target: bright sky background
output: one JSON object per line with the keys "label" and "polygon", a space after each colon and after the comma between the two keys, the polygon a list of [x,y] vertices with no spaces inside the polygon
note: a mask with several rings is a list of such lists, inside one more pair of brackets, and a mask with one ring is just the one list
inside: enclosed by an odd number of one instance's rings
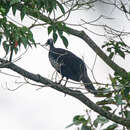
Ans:
{"label": "bright sky background", "polygon": [[[0,123],[1,121],[0,129],[5,130],[48,130],[64,130],[66,126],[72,123],[72,120],[75,115],[84,114],[87,107],[80,102],[76,99],[67,95],[67,96],[50,88],[45,88],[37,90],[38,88],[37,86],[25,85],[15,91],[10,91],[6,89],[8,88],[13,89],[17,86],[14,82],[21,82],[25,80],[22,78],[13,78],[9,76],[6,76],[0,73],[0,81],[1,85],[0,90]],[[49,62],[48,57],[48,51],[43,48],[39,47],[35,48],[27,50],[29,51],[24,55],[22,59],[17,62],[16,64],[29,71],[33,73],[39,74],[50,79],[54,71]],[[97,5],[97,7],[93,10],[87,11],[89,12],[83,11],[74,13],[70,16],[70,20],[67,22],[75,23],[80,21],[80,18],[84,18],[88,20],[93,20],[101,14],[106,14],[110,17],[116,17],[118,20],[109,21],[111,20],[101,21],[110,25],[115,26],[115,28],[119,28],[123,29],[124,28],[128,29],[130,26],[125,20],[125,17],[116,10],[113,14],[111,8],[107,9],[101,5]],[[80,57],[84,57],[85,63],[91,68],[94,62],[95,54],[88,45],[84,44],[86,43],[80,39],[70,35],[71,36],[67,36],[69,41],[69,45],[68,49]],[[112,71],[98,56],[94,71],[94,74],[97,81],[104,83],[109,82],[109,78],[108,74],[112,72]],[[47,34],[46,28],[42,27],[37,27],[33,30],[35,41],[44,44],[47,40],[49,38]],[[130,57],[127,56],[125,60],[124,60],[119,57],[115,58],[116,62],[124,67],[128,70],[130,70],[129,61],[130,61]],[[87,31],[86,31],[93,40],[100,46],[104,43],[104,38],[97,36]],[[65,48],[60,39],[57,40],[56,47]],[[102,29],[91,27],[88,28],[94,29],[96,33],[103,34]],[[18,74],[13,72],[6,69],[0,69],[4,72],[19,76]],[[29,25],[31,21],[25,18],[24,24]],[[94,101],[96,100],[91,93],[87,95]],[[94,81],[91,73],[88,69],[88,73],[92,81]],[[75,126],[67,129],[68,130],[76,130]],[[15,20],[20,21],[19,14]],[[0,56],[4,56],[4,53],[1,53]],[[12,16],[10,13],[9,15],[11,18]],[[91,15],[93,12],[93,16]],[[129,39],[125,39],[128,41]]]}

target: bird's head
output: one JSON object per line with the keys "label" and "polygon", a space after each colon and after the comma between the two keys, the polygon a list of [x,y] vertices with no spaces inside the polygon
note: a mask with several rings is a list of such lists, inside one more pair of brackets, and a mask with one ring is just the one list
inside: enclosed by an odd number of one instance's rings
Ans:
{"label": "bird's head", "polygon": [[46,46],[50,45],[48,46],[53,46],[54,42],[53,39],[50,38],[50,40],[49,38],[45,44]]}

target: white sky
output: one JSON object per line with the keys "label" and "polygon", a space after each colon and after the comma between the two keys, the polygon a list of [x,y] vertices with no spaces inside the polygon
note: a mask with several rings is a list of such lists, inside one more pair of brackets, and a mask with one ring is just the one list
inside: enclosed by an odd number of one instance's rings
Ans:
{"label": "white sky", "polygon": [[[64,130],[66,126],[72,122],[72,118],[76,115],[80,114],[84,114],[87,107],[80,102],[76,99],[67,95],[66,98],[63,93],[58,92],[50,88],[44,88],[39,90],[35,90],[39,87],[29,85],[25,85],[15,91],[10,91],[6,88],[15,88],[16,86],[15,81],[24,81],[23,78],[14,78],[4,75],[0,73],[0,81],[1,85],[0,90],[0,123],[1,121],[0,129],[5,130],[37,130],[35,129],[42,130]],[[33,73],[37,73],[41,75],[50,79],[54,71],[49,62],[48,57],[48,51],[43,48],[39,47],[35,48],[33,47],[24,55],[22,59],[17,62],[17,66],[18,65]],[[73,13],[70,18],[71,23],[78,22],[77,18],[85,18],[88,20],[92,20],[101,13],[107,14],[108,16],[117,17],[117,20],[111,22],[106,20],[105,22],[117,28],[121,27],[122,28],[130,27],[128,23],[122,18],[123,16],[118,11],[111,13],[107,10],[105,10],[105,7],[100,10],[100,5],[97,5],[96,10],[92,10],[87,13],[84,11]],[[71,36],[67,36],[69,41],[69,45],[68,49],[74,53],[78,56],[82,58],[83,56],[86,63],[91,69],[95,58],[95,53],[80,39],[70,35]],[[98,82],[109,82],[108,74],[113,71],[98,57],[95,67],[94,72],[95,77]],[[48,37],[46,29],[47,28],[37,27],[33,31],[35,40],[36,42],[45,43],[49,37]],[[129,70],[130,69],[129,65],[129,61],[130,57],[126,56],[126,60],[119,58],[115,58],[116,62],[124,67]],[[87,32],[94,41],[100,46],[104,43],[104,39],[100,37],[96,36],[89,32]],[[64,48],[63,44],[61,44],[61,40],[59,38],[55,46],[59,47]],[[96,33],[102,33],[102,29],[93,28]],[[31,20],[26,19],[23,24],[29,25]],[[18,75],[18,74],[12,72],[5,69],[1,71],[6,72],[10,72],[11,74]],[[87,95],[95,102],[95,99],[91,93]],[[92,81],[94,81],[91,74],[89,70],[88,71],[89,75]],[[68,130],[76,130],[75,126],[67,129]],[[15,20],[20,21],[18,14]],[[0,55],[5,55],[1,53]],[[91,15],[93,12],[93,16]]]}

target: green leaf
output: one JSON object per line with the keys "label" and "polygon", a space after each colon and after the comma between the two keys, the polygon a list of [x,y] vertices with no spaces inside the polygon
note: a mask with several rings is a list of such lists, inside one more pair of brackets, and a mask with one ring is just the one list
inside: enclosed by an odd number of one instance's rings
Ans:
{"label": "green leaf", "polygon": [[112,52],[109,54],[109,58],[112,59],[114,55],[114,52]]}
{"label": "green leaf", "polygon": [[7,41],[4,41],[3,43],[3,47],[6,53],[6,56],[8,54],[9,50],[9,44],[7,44]]}
{"label": "green leaf", "polygon": [[2,35],[0,35],[0,44],[1,46]]}
{"label": "green leaf", "polygon": [[128,72],[128,79],[130,82],[130,72]]}
{"label": "green leaf", "polygon": [[17,6],[15,5],[13,6],[12,7],[12,11],[14,16],[15,16],[17,8]]}
{"label": "green leaf", "polygon": [[58,37],[57,33],[55,32],[53,32],[53,38],[55,43]]}
{"label": "green leaf", "polygon": [[111,125],[104,129],[102,130],[115,130],[116,127],[117,129],[118,125],[114,123],[114,124]]}
{"label": "green leaf", "polygon": [[108,47],[107,50],[109,52],[111,52],[112,48],[110,47]]}
{"label": "green leaf", "polygon": [[102,108],[108,111],[113,110],[108,106],[103,106]]}
{"label": "green leaf", "polygon": [[119,94],[114,97],[116,101],[117,104],[120,105],[122,104],[122,95]]}
{"label": "green leaf", "polygon": [[20,2],[20,0],[11,0],[10,3],[10,5],[12,5]]}
{"label": "green leaf", "polygon": [[56,0],[44,0],[45,8],[48,13],[51,14],[51,13],[55,8],[56,10]]}
{"label": "green leaf", "polygon": [[18,51],[18,48],[15,48],[13,49],[15,53],[16,55]]}
{"label": "green leaf", "polygon": [[125,87],[123,93],[125,98],[129,100],[130,94],[129,95],[130,89],[130,87],[126,87],[126,89]]}
{"label": "green leaf", "polygon": [[110,88],[100,88],[98,89],[99,93],[98,92],[97,97],[111,97],[112,93],[110,92]]}
{"label": "green leaf", "polygon": [[53,28],[53,26],[49,26],[48,29],[48,35],[52,32]]}
{"label": "green leaf", "polygon": [[26,15],[26,8],[23,7],[20,12],[21,20],[22,21],[23,20],[25,15]]}
{"label": "green leaf", "polygon": [[124,113],[126,117],[126,118],[130,120],[130,111],[124,111]]}
{"label": "green leaf", "polygon": [[96,118],[93,123],[93,124],[97,129],[98,124],[98,120]]}
{"label": "green leaf", "polygon": [[21,29],[22,32],[24,33],[30,31],[26,26],[23,26]]}
{"label": "green leaf", "polygon": [[61,5],[57,0],[57,3],[62,13],[65,14],[65,11],[63,5],[62,7],[62,3]]}
{"label": "green leaf", "polygon": [[62,28],[64,29],[64,33],[65,32],[69,35],[70,34],[68,30],[70,29],[65,25],[67,24],[63,23]]}
{"label": "green leaf", "polygon": [[102,126],[110,121],[106,118],[100,115],[98,115],[96,119],[95,121],[94,119],[94,126],[97,127],[99,123],[100,125],[101,123],[101,127]]}
{"label": "green leaf", "polygon": [[58,33],[60,37],[63,36],[63,31],[59,30],[58,29]]}
{"label": "green leaf", "polygon": [[69,128],[73,126],[74,124],[75,123],[71,123],[71,124],[65,127],[65,128]]}
{"label": "green leaf", "polygon": [[6,13],[6,9],[1,6],[0,7],[0,11],[3,15],[4,14]]}
{"label": "green leaf", "polygon": [[21,38],[23,44],[26,50],[28,44],[28,40],[24,37]]}
{"label": "green leaf", "polygon": [[82,124],[87,121],[85,119],[84,116],[84,115],[78,115],[73,118],[73,123],[76,125]]}
{"label": "green leaf", "polygon": [[89,126],[82,125],[81,130],[91,130],[91,127]]}
{"label": "green leaf", "polygon": [[33,34],[29,33],[27,36],[28,40],[30,41],[36,46],[33,36]]}
{"label": "green leaf", "polygon": [[106,99],[96,102],[97,105],[101,105],[110,104],[115,104],[114,100],[110,98],[108,99]]}
{"label": "green leaf", "polygon": [[127,46],[124,42],[120,41],[116,42],[122,46],[126,47]]}
{"label": "green leaf", "polygon": [[103,47],[102,48],[106,47],[106,44],[105,44],[101,46]]}
{"label": "green leaf", "polygon": [[125,53],[119,49],[118,49],[117,53],[123,58],[125,58]]}
{"label": "green leaf", "polygon": [[60,36],[66,48],[68,47],[68,39],[67,41],[66,37],[62,36]]}

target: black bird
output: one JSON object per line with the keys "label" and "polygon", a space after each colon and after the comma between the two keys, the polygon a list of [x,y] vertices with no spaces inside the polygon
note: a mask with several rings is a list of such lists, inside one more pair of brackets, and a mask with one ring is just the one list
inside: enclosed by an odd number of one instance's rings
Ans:
{"label": "black bird", "polygon": [[65,86],[69,78],[70,79],[78,82],[82,81],[86,89],[90,92],[96,95],[97,93],[97,92],[92,83],[87,74],[87,70],[85,64],[82,59],[81,59],[75,55],[71,52],[67,50],[59,48],[55,48],[54,46],[54,42],[53,39],[48,39],[48,40],[45,45],[47,46],[48,45],[50,46],[49,55],[49,59],[51,63],[51,64],[56,70],[58,72],[62,75],[62,79],[58,82],[61,83],[61,81],[62,81],[64,77],[66,77],[66,81],[64,86]]}

